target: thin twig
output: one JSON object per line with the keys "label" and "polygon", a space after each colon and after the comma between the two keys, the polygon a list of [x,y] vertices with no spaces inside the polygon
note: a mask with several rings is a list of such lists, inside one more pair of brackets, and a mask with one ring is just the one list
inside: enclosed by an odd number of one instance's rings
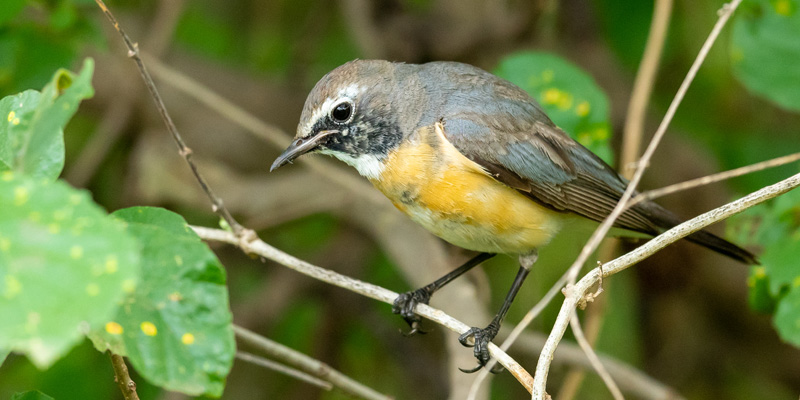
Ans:
{"label": "thin twig", "polygon": [[[184,74],[165,65],[156,59],[145,54],[154,76],[162,82],[176,89],[198,101],[240,127],[278,149],[283,150],[290,144],[290,136],[278,128],[262,121],[242,108],[218,94],[201,83],[194,80]],[[318,173],[361,197],[377,203],[389,204],[380,193],[372,189],[366,181],[359,178],[328,161],[318,158],[308,158],[298,165],[307,166]]]}
{"label": "thin twig", "polygon": [[[638,369],[617,359],[601,354],[597,354],[602,363],[619,384],[621,390],[639,399],[648,400],[685,400],[677,391],[647,375]],[[559,365],[579,366],[586,370],[593,369],[586,354],[578,345],[570,342],[562,342],[555,353],[553,363]],[[525,332],[516,341],[515,349],[519,352],[523,352],[533,356],[538,356],[545,344],[547,337],[536,332]]]}
{"label": "thin twig", "polygon": [[115,379],[122,393],[125,400],[140,400],[136,391],[136,384],[130,377],[128,369],[122,356],[109,352],[110,357],[115,375]]}
{"label": "thin twig", "polygon": [[334,387],[331,383],[320,379],[298,370],[253,354],[241,351],[237,351],[235,357],[241,360],[294,378],[329,391]]}
{"label": "thin twig", "polygon": [[572,312],[591,287],[599,282],[601,278],[606,278],[630,267],[656,253],[668,245],[708,226],[770,199],[778,196],[800,186],[800,174],[796,174],[775,184],[765,187],[742,198],[709,211],[676,226],[628,253],[592,270],[574,285],[568,285],[565,289],[566,296],[553,328],[541,353],[535,376],[534,398],[543,400],[547,397],[544,389],[550,364],[553,358],[554,352],[565,332]]}
{"label": "thin twig", "polygon": [[[323,268],[308,263],[275,248],[257,238],[239,238],[230,232],[223,230],[192,226],[192,228],[203,240],[224,242],[237,246],[246,253],[258,255],[283,265],[303,274],[322,281],[388,304],[392,304],[399,294],[384,288],[351,278]],[[531,390],[533,379],[526,370],[497,346],[490,343],[489,347],[490,355],[499,361],[527,390]],[[471,328],[442,311],[424,304],[418,304],[414,312],[455,332],[462,334]]]}
{"label": "thin twig", "polygon": [[[641,179],[656,149],[664,135],[688,89],[716,39],[730,17],[741,2],[741,0],[734,0],[730,3],[724,5],[719,13],[719,18],[699,52],[671,103],[665,115],[639,163],[634,175],[613,211],[594,232],[574,263],[569,269],[570,285],[575,281],[580,270],[608,232],[616,220],[626,208],[627,204]],[[546,348],[539,357],[535,375],[535,384],[532,399],[544,400],[546,396],[546,381],[553,352],[556,348]],[[554,344],[559,341],[563,331],[559,336],[554,328],[550,336]],[[566,314],[563,321],[557,321],[555,325],[562,324],[566,329],[569,319],[569,314]]]}
{"label": "thin twig", "polygon": [[656,0],[647,41],[643,56],[636,75],[628,106],[623,134],[623,143],[619,168],[623,176],[630,179],[633,169],[626,167],[633,163],[638,157],[644,132],[645,119],[647,108],[649,103],[665,41],[671,15],[673,0]]}
{"label": "thin twig", "polygon": [[606,369],[593,349],[592,346],[586,338],[580,325],[580,323],[577,314],[573,309],[570,320],[570,325],[577,342],[588,358],[593,368],[601,378],[611,393],[615,400],[623,400],[624,398],[619,388]]}
{"label": "thin twig", "polygon": [[643,201],[650,200],[667,195],[732,178],[759,171],[788,164],[800,160],[800,153],[795,153],[769,160],[730,170],[694,179],[641,193],[634,197],[629,203],[628,207],[632,207],[636,204]]}
{"label": "thin twig", "polygon": [[159,93],[150,75],[139,54],[138,44],[133,42],[121,27],[119,23],[102,0],[94,0],[120,35],[128,51],[128,56],[134,60],[145,83],[167,128],[178,147],[179,153],[185,160],[191,169],[195,177],[212,203],[212,210],[223,218],[237,236],[247,235],[253,236],[238,223],[224,206],[221,198],[216,196],[192,160],[192,151],[184,142],[169,114]]}
{"label": "thin twig", "polygon": [[264,337],[239,326],[234,325],[234,333],[241,340],[273,357],[332,384],[336,387],[349,394],[360,398],[372,400],[391,400],[392,398],[376,391],[352,379],[322,362]]}

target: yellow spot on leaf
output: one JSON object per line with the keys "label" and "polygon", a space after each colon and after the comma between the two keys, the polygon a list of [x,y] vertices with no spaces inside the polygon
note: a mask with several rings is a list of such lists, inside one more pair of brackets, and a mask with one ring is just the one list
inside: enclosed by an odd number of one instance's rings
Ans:
{"label": "yellow spot on leaf", "polygon": [[19,186],[14,189],[14,203],[16,206],[20,206],[24,204],[28,201],[30,194],[28,188],[23,186]]}
{"label": "yellow spot on leaf", "polygon": [[793,287],[800,287],[800,276],[794,278],[792,282]]}
{"label": "yellow spot on leaf", "polygon": [[93,297],[97,296],[100,292],[100,288],[97,284],[91,283],[86,286],[86,290],[87,294],[91,297]]}
{"label": "yellow spot on leaf", "polygon": [[5,291],[4,295],[7,299],[11,299],[17,295],[21,292],[22,286],[21,282],[14,276],[10,275],[6,275],[5,280]]}
{"label": "yellow spot on leaf", "polygon": [[74,205],[78,205],[79,204],[81,200],[81,196],[77,194],[72,194],[71,196],[70,194],[69,200],[70,204]]}
{"label": "yellow spot on leaf", "polygon": [[56,223],[52,223],[48,225],[48,229],[49,233],[54,234],[56,234],[60,232],[60,225]]}
{"label": "yellow spot on leaf", "polygon": [[155,325],[151,322],[147,321],[141,323],[140,327],[143,333],[148,336],[155,336],[157,333],[157,329]]}
{"label": "yellow spot on leaf", "polygon": [[70,250],[70,257],[73,259],[80,259],[83,255],[83,248],[80,246],[73,246]]}
{"label": "yellow spot on leaf", "polygon": [[186,345],[190,345],[194,343],[195,339],[194,335],[190,333],[185,333],[182,337],[181,339],[182,343]]}
{"label": "yellow spot on leaf", "polygon": [[174,257],[175,263],[176,261],[177,266],[181,266],[183,265],[183,261],[181,256],[177,255],[175,255]]}
{"label": "yellow spot on leaf", "polygon": [[572,107],[573,101],[573,96],[568,93],[556,88],[550,88],[545,91],[543,95],[543,102],[546,104],[556,105],[556,107],[562,110],[566,110]]}
{"label": "yellow spot on leaf", "polygon": [[15,117],[15,111],[10,111],[7,118],[8,122],[11,122]]}
{"label": "yellow spot on leaf", "polygon": [[10,240],[0,237],[0,251],[5,252],[9,250],[11,245]]}
{"label": "yellow spot on leaf", "polygon": [[108,322],[105,326],[105,330],[110,334],[115,335],[119,335],[123,333],[124,331],[123,327],[119,324],[119,323],[111,321],[113,322]]}
{"label": "yellow spot on leaf", "polygon": [[105,265],[105,269],[107,273],[112,274],[118,271],[118,261],[116,257],[112,255],[107,257]]}
{"label": "yellow spot on leaf", "polygon": [[175,302],[179,301],[183,299],[182,295],[178,292],[172,292],[168,297],[171,301]]}
{"label": "yellow spot on leaf", "polygon": [[127,279],[123,281],[122,286],[122,290],[126,293],[133,293],[136,287],[136,282],[132,279]]}
{"label": "yellow spot on leaf", "polygon": [[766,277],[766,271],[765,267],[761,266],[762,267],[755,267],[753,275],[758,279],[762,279]]}
{"label": "yellow spot on leaf", "polygon": [[603,127],[598,127],[600,128],[596,128],[593,132],[593,135],[594,139],[602,141],[608,139],[609,135],[609,131],[607,128]]}
{"label": "yellow spot on leaf", "polygon": [[777,14],[784,16],[790,16],[793,12],[793,8],[790,0],[778,0],[774,2],[774,7]]}
{"label": "yellow spot on leaf", "polygon": [[18,125],[20,124],[20,120],[19,118],[15,118],[11,121],[12,125]]}
{"label": "yellow spot on leaf", "polygon": [[11,171],[4,171],[0,176],[0,180],[7,182],[12,180],[14,176],[14,173]]}
{"label": "yellow spot on leaf", "polygon": [[586,101],[582,101],[584,102],[579,103],[576,108],[576,114],[580,117],[585,117],[590,113],[591,109],[590,104]]}

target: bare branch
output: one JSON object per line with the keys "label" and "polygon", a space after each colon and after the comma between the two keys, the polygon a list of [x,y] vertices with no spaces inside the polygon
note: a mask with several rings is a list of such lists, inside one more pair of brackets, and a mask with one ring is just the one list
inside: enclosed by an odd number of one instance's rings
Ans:
{"label": "bare branch", "polygon": [[592,367],[599,375],[611,393],[615,400],[623,400],[624,398],[619,388],[606,369],[593,349],[592,346],[586,338],[580,325],[580,323],[577,314],[573,309],[570,320],[570,325],[577,342],[588,358]]}
{"label": "bare branch", "polygon": [[122,393],[125,400],[140,400],[136,391],[136,384],[130,377],[128,369],[122,356],[109,352],[110,357],[115,375],[115,379]]}
{"label": "bare branch", "polygon": [[549,366],[552,361],[554,352],[565,332],[572,312],[591,287],[601,279],[615,274],[645,259],[668,245],[708,226],[800,186],[800,173],[784,180],[756,191],[740,199],[707,212],[689,220],[665,232],[632,251],[589,272],[579,281],[574,285],[569,285],[565,288],[566,296],[554,326],[540,355],[535,376],[534,399],[546,399],[545,387]]}
{"label": "bare branch", "polygon": [[391,398],[361,384],[318,360],[312,358],[241,327],[234,325],[234,332],[239,339],[255,347],[273,357],[281,360],[307,373],[329,382],[343,391],[357,397],[370,400],[391,400]]}
{"label": "bare branch", "polygon": [[640,202],[653,199],[678,192],[702,186],[766,169],[780,166],[800,160],[800,152],[792,154],[734,169],[694,179],[641,193],[634,197],[629,203],[628,207],[631,207]]}
{"label": "bare branch", "polygon": [[317,378],[308,374],[293,368],[288,367],[284,365],[247,352],[237,351],[235,357],[241,360],[294,378],[329,391],[334,387],[331,383]]}
{"label": "bare branch", "polygon": [[[384,288],[351,278],[316,266],[296,258],[273,247],[257,238],[240,238],[227,231],[216,229],[192,226],[193,230],[204,240],[224,242],[237,246],[246,253],[258,255],[283,265],[303,274],[322,281],[388,304],[392,304],[399,294]],[[489,352],[504,367],[530,392],[533,379],[527,371],[507,354],[494,344],[489,344]],[[465,332],[471,328],[442,311],[424,304],[418,304],[414,311],[417,314],[446,327],[451,330],[460,334]]]}
{"label": "bare branch", "polygon": [[119,23],[102,0],[94,0],[120,35],[128,51],[128,56],[134,60],[142,78],[155,103],[161,117],[178,147],[179,153],[185,160],[191,169],[196,179],[212,203],[212,210],[223,218],[237,236],[255,234],[246,231],[233,217],[224,206],[221,198],[216,196],[192,160],[192,150],[184,142],[169,114],[159,93],[150,75],[139,54],[138,44],[133,42],[121,27]]}
{"label": "bare branch", "polygon": [[647,107],[649,103],[669,25],[672,10],[673,0],[656,0],[647,41],[642,60],[638,69],[628,106],[624,129],[622,154],[619,165],[622,175],[629,179],[633,169],[625,168],[634,162],[638,156],[644,132],[645,119]]}

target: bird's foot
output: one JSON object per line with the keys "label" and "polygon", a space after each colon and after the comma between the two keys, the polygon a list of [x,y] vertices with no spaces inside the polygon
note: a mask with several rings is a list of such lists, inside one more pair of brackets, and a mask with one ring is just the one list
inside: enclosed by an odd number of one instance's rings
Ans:
{"label": "bird's foot", "polygon": [[[497,334],[500,328],[493,322],[483,329],[474,327],[460,336],[458,340],[464,347],[473,347],[474,351],[474,355],[478,361],[478,365],[471,369],[466,369],[458,368],[463,372],[468,373],[472,373],[476,372],[485,366],[490,360],[488,345]],[[500,372],[504,369],[498,365],[489,372],[496,373]],[[471,338],[474,344],[469,343]]]}
{"label": "bird's foot", "polygon": [[392,308],[393,314],[400,314],[403,319],[409,324],[412,330],[402,333],[406,336],[411,336],[417,333],[423,334],[428,333],[420,328],[421,318],[413,312],[417,304],[428,304],[432,293],[428,287],[424,287],[419,289],[401,294],[395,299]]}

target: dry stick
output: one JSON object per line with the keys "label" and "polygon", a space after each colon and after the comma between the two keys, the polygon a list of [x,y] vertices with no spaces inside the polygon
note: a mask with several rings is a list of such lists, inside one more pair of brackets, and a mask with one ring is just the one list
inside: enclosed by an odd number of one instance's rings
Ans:
{"label": "dry stick", "polygon": [[[676,111],[709,51],[724,26],[732,14],[741,2],[741,0],[733,0],[732,2],[723,6],[719,13],[719,18],[705,42],[676,94],[649,145],[641,159],[632,179],[614,209],[593,234],[569,270],[569,277],[570,285],[574,282],[581,268],[600,243],[619,216],[625,209],[649,162],[672,119]],[[546,393],[546,380],[554,349],[546,348],[539,357],[536,370],[533,398],[544,400]],[[561,322],[566,326],[569,319],[568,313]],[[555,331],[550,336],[556,344],[559,338],[554,337]]]}
{"label": "dry stick", "polygon": [[628,207],[632,207],[636,204],[643,201],[650,200],[667,195],[705,185],[717,182],[755,172],[791,163],[800,160],[800,153],[795,153],[754,164],[698,178],[641,193],[634,197],[629,203]]}
{"label": "dry stick", "polygon": [[115,375],[115,379],[123,395],[125,400],[140,400],[136,391],[136,384],[130,377],[127,367],[122,356],[109,352]]}
{"label": "dry stick", "polygon": [[[635,79],[628,106],[623,134],[621,157],[620,163],[621,175],[630,179],[634,168],[627,168],[638,158],[644,133],[645,117],[660,62],[663,48],[666,40],[673,4],[673,0],[656,0],[646,45]],[[585,336],[587,346],[581,346],[591,352],[593,345],[599,336],[606,308],[606,299],[600,302],[586,312],[586,329]],[[573,369],[566,377],[558,396],[558,400],[570,400],[574,398],[583,381],[586,371],[581,369]],[[570,326],[576,331],[582,331],[581,321],[576,317],[571,320]],[[592,364],[599,367],[596,372],[602,377],[610,376],[601,363],[597,362]],[[611,252],[618,246],[618,241],[614,240],[606,243],[601,250],[605,249]],[[603,378],[612,393],[619,391],[612,379]],[[595,354],[586,354],[592,359],[598,359]],[[613,254],[600,259],[610,259]]]}
{"label": "dry stick", "polygon": [[[124,92],[125,95],[114,97],[111,101],[103,118],[95,131],[65,175],[67,180],[79,187],[85,186],[91,179],[111,149],[118,141],[134,112],[134,104],[139,100],[140,86],[134,86]],[[184,8],[185,0],[160,0],[158,6],[153,23],[149,26],[147,36],[142,42],[156,54],[162,54],[167,48],[175,28]]]}
{"label": "dry stick", "polygon": [[180,155],[184,158],[191,170],[212,204],[212,210],[223,218],[237,236],[245,235],[254,236],[255,234],[250,231],[246,231],[232,216],[224,206],[220,197],[216,196],[192,160],[192,150],[184,142],[172,120],[154,83],[139,54],[138,45],[131,40],[102,0],[94,0],[98,5],[120,35],[128,50],[128,56],[134,60],[145,83],[167,128],[178,147]]}
{"label": "dry stick", "polygon": [[662,234],[655,237],[643,245],[624,255],[592,270],[574,285],[568,285],[565,289],[565,298],[553,328],[542,350],[536,372],[533,398],[541,400],[546,399],[545,385],[550,364],[553,358],[555,350],[566,330],[571,314],[582,300],[587,292],[602,278],[606,278],[626,269],[656,253],[668,245],[677,241],[714,223],[721,221],[758,204],[787,192],[800,186],[800,174],[796,174],[775,184],[765,187],[742,198],[709,211],[678,225]]}
{"label": "dry stick", "polygon": [[239,339],[255,347],[276,358],[279,358],[291,365],[310,374],[329,382],[343,391],[351,395],[370,400],[391,400],[392,398],[382,394],[350,378],[326,364],[312,358],[241,327],[234,325],[234,332]]}
{"label": "dry stick", "polygon": [[246,362],[272,370],[294,378],[329,391],[334,387],[331,383],[315,377],[311,375],[293,368],[288,367],[284,365],[247,352],[237,351],[235,355],[236,358]]}
{"label": "dry stick", "polygon": [[[602,355],[598,355],[602,363],[619,384],[622,391],[630,394],[637,398],[645,400],[684,400],[675,390],[654,379],[632,366],[613,358]],[[592,367],[585,352],[577,345],[570,343],[561,343],[555,355],[554,363],[573,366],[581,366],[585,369],[591,369]],[[526,332],[517,339],[515,350],[538,356],[546,341],[546,336],[533,332]]]}
{"label": "dry stick", "polygon": [[[192,226],[192,228],[203,240],[224,242],[237,246],[246,253],[258,255],[278,263],[303,274],[322,281],[388,304],[393,304],[398,294],[384,288],[351,278],[323,268],[313,265],[281,251],[273,247],[259,239],[239,238],[230,232],[218,229]],[[494,344],[489,344],[489,352],[504,367],[530,392],[532,385],[533,379],[526,370],[507,354]],[[442,311],[424,304],[419,304],[413,312],[460,334],[465,332],[471,328]]]}
{"label": "dry stick", "polygon": [[601,378],[609,390],[615,400],[622,400],[624,398],[619,388],[609,373],[603,365],[595,351],[592,348],[592,346],[586,338],[580,325],[577,314],[574,309],[570,318],[570,325],[577,342],[588,358],[592,366]]}
{"label": "dry stick", "polygon": [[622,156],[619,164],[623,176],[630,179],[630,173],[633,169],[628,168],[638,157],[644,132],[645,118],[662,53],[670,20],[673,2],[672,0],[656,0],[647,41],[642,60],[636,75],[628,106],[623,134]]}

